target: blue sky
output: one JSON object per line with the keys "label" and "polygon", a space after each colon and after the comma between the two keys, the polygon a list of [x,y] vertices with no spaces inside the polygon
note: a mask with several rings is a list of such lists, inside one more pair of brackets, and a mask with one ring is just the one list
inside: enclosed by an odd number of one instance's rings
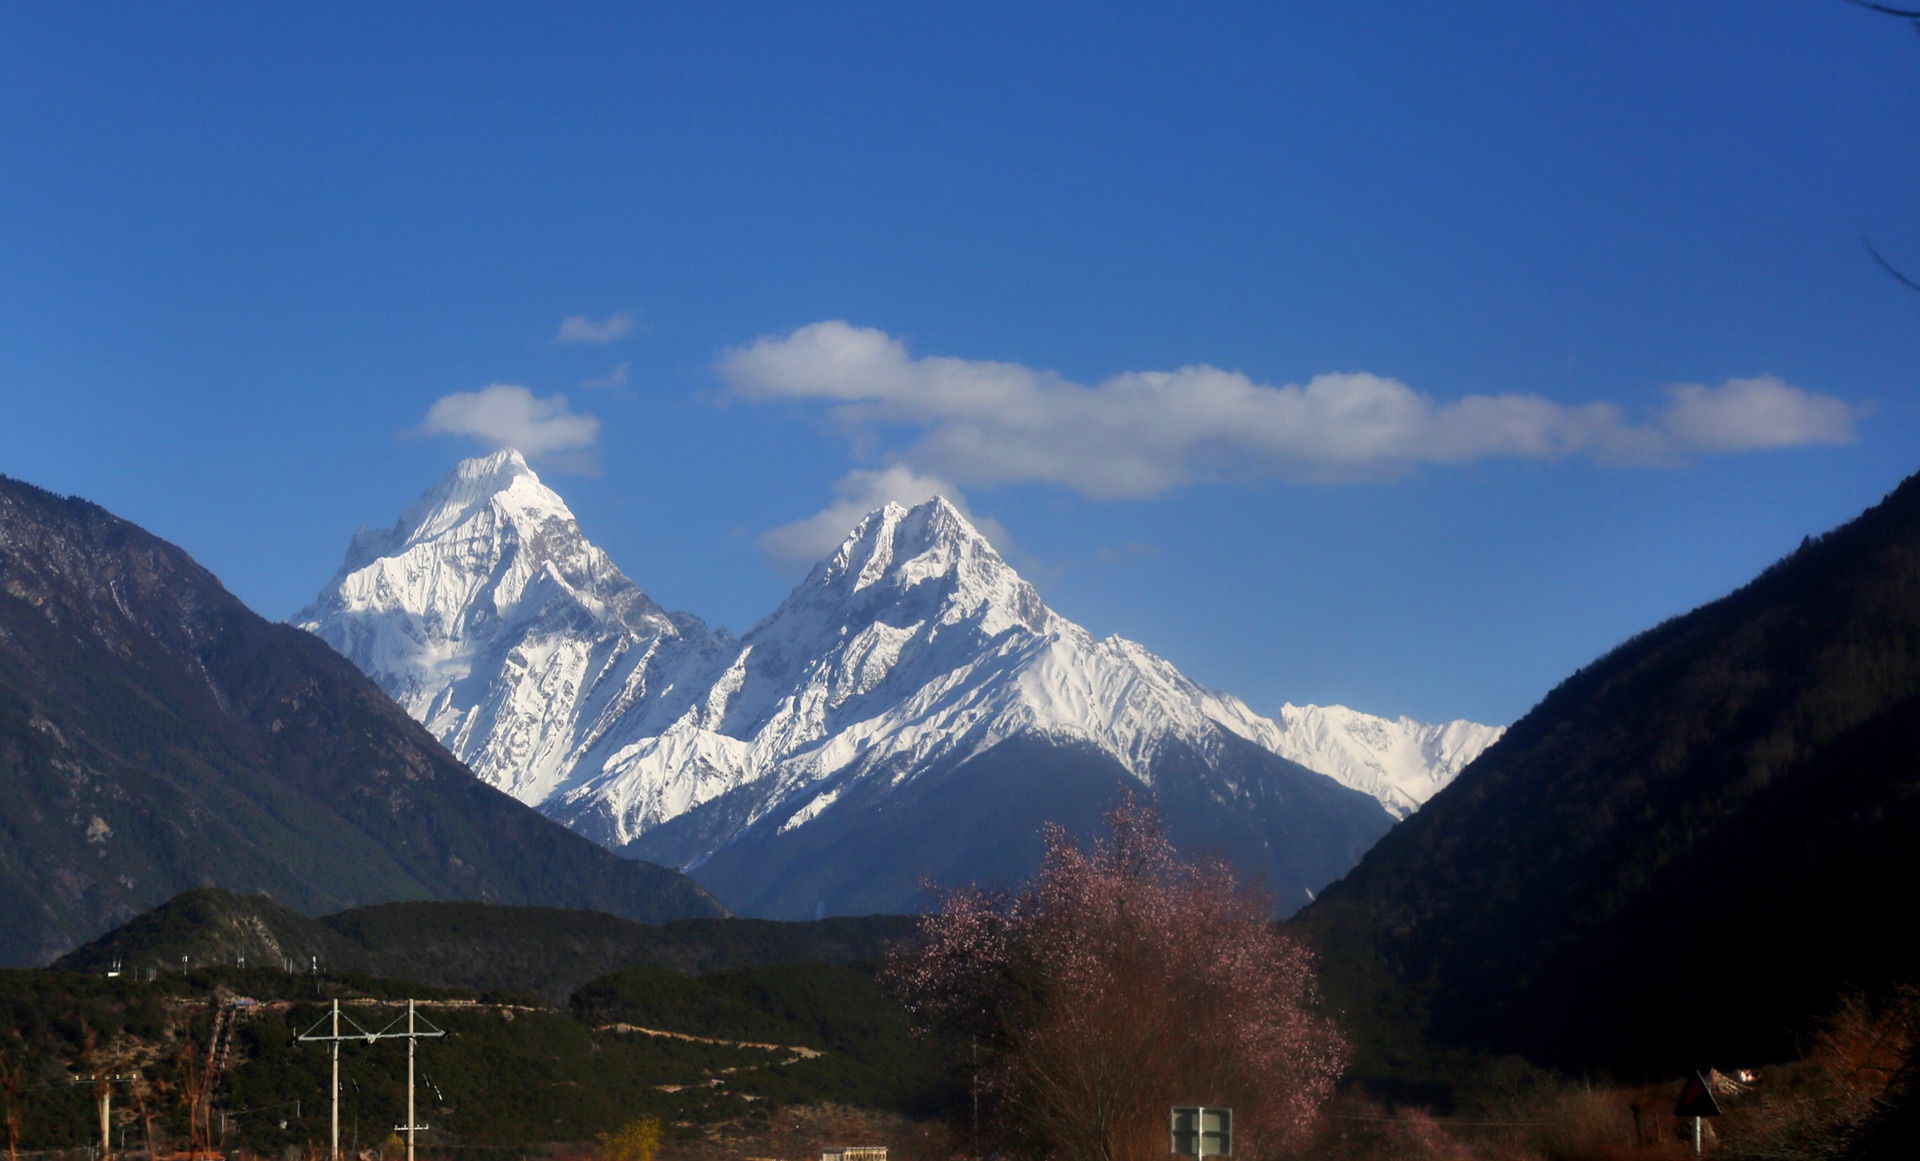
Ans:
{"label": "blue sky", "polygon": [[1833,1],[1433,5],[1347,2],[1280,5],[327,6],[10,4],[0,9],[0,472],[96,500],[187,548],[262,614],[284,618],[318,591],[359,523],[385,524],[461,456],[508,437],[546,449],[534,459],[596,540],[655,598],[741,630],[776,605],[824,528],[866,501],[954,490],[1063,615],[1132,638],[1268,713],[1282,700],[1340,702],[1376,712],[1510,721],[1571,670],[1640,629],[1728,590],[1811,534],[1851,517],[1920,465],[1920,298],[1878,271],[1861,241],[1920,271],[1920,43],[1903,24]]}

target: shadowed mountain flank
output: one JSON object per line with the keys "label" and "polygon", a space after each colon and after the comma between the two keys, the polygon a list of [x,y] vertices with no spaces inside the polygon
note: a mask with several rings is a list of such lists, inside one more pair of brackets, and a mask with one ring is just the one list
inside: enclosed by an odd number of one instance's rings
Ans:
{"label": "shadowed mountain flank", "polygon": [[1300,919],[1325,947],[1335,994],[1388,1039],[1426,1027],[1440,1041],[1524,1052],[1546,1062],[1645,1071],[1783,1058],[1843,988],[1884,989],[1913,975],[1892,934],[1912,924],[1920,885],[1920,593],[1920,476],[1853,521],[1804,545],[1740,590],[1636,637],[1567,679],[1419,812],[1392,832]]}
{"label": "shadowed mountain flank", "polygon": [[478,781],[362,674],[315,637],[256,616],[181,550],[94,505],[0,477],[0,964],[41,963],[185,889],[210,884],[266,893],[309,914],[377,901],[444,898],[587,907],[650,920],[723,913],[703,890],[671,870],[617,858]]}

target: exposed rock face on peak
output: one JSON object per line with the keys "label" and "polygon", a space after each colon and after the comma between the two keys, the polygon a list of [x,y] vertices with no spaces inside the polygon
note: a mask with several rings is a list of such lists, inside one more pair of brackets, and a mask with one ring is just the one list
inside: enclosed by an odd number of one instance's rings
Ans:
{"label": "exposed rock face on peak", "polygon": [[1348,867],[1394,820],[1383,802],[1287,760],[1288,732],[1228,695],[1200,687],[1139,645],[1115,636],[1101,641],[1053,611],[946,499],[872,511],[772,614],[737,641],[708,635],[694,618],[662,613],[583,539],[565,506],[511,452],[464,464],[387,533],[357,538],[346,566],[299,622],[342,648],[486,779],[612,849],[687,868],[740,912],[780,917],[912,908],[924,901],[917,880],[1022,879],[1038,859],[1041,820],[1089,827],[1125,787],[1151,788],[1188,846],[1223,851],[1267,878],[1288,911]]}

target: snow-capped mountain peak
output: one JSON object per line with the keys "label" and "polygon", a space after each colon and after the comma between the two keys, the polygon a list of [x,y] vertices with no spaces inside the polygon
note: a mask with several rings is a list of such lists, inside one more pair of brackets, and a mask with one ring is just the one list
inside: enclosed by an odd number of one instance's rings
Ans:
{"label": "snow-capped mountain peak", "polygon": [[356,663],[488,781],[531,802],[543,797],[568,765],[566,755],[578,742],[572,727],[600,701],[629,686],[650,687],[663,659],[703,646],[709,638],[699,618],[664,612],[585,538],[566,503],[544,484],[516,450],[465,460],[421,496],[390,530],[356,533],[342,568],[294,623],[315,632]]}
{"label": "snow-capped mountain peak", "polygon": [[295,617],[295,624],[317,623],[336,604],[351,612],[402,611],[420,618],[427,637],[454,642],[476,634],[492,637],[530,611],[526,599],[556,596],[594,619],[616,618],[637,632],[654,633],[686,630],[626,578],[599,549],[586,540],[566,503],[540,480],[518,451],[508,449],[463,461],[419,498],[389,530],[362,530],[353,538],[346,560],[318,601]]}
{"label": "snow-capped mountain peak", "polygon": [[[893,787],[1023,735],[1093,749],[1145,781],[1163,744],[1175,738],[1198,752],[1218,745],[1222,731],[1266,746],[1276,730],[1232,697],[1199,687],[1144,649],[1117,637],[1101,641],[1055,613],[951,503],[937,497],[910,509],[891,504],[867,515],[834,553],[817,565],[776,611],[742,637],[739,654],[672,726],[596,759],[600,771],[575,780],[551,806],[552,814],[611,845],[631,844],[656,826],[723,796],[740,804],[733,827],[748,827],[771,814],[801,826],[853,782],[880,778]],[[675,858],[676,852],[648,849],[650,857]]]}
{"label": "snow-capped mountain peak", "polygon": [[434,538],[470,518],[480,506],[492,506],[516,519],[515,524],[532,525],[553,518],[573,523],[574,517],[563,500],[543,484],[517,450],[505,448],[490,455],[465,460],[430,489],[403,514],[393,532],[403,544]]}
{"label": "snow-capped mountain peak", "polygon": [[[748,878],[764,844],[860,833],[899,803],[952,793],[948,779],[1022,753],[1073,771],[1060,794],[1108,794],[1115,778],[1134,780],[1250,827],[1280,827],[1248,848],[1315,888],[1349,864],[1418,790],[1399,786],[1415,775],[1382,758],[1383,774],[1334,743],[1353,732],[1303,730],[1259,716],[1232,695],[1200,686],[1140,645],[1116,636],[1100,639],[1053,611],[956,506],[941,498],[871,511],[771,614],[738,640],[708,633],[695,617],[664,613],[583,537],[571,511],[514,452],[464,461],[387,531],[357,535],[342,570],[298,621],[354,660],[485,780],[608,846],[691,869],[716,859]],[[1298,809],[1328,820],[1332,830],[1306,844],[1281,835]],[[1014,835],[1039,824],[1016,810],[991,825]],[[1045,774],[1015,793],[1048,799]]]}
{"label": "snow-capped mountain peak", "polygon": [[746,636],[750,640],[765,637],[776,626],[796,621],[812,624],[821,618],[808,614],[812,609],[841,624],[879,619],[895,624],[930,618],[941,624],[973,621],[978,632],[989,638],[1017,624],[1042,633],[1052,615],[1031,585],[1024,581],[951,503],[938,496],[910,509],[893,502],[865,516],[835,552],[815,566],[779,609]]}
{"label": "snow-capped mountain peak", "polygon": [[1506,728],[1461,720],[1426,725],[1406,717],[1387,719],[1340,706],[1293,705],[1284,703],[1276,716],[1281,737],[1274,749],[1281,755],[1375,797],[1397,817],[1405,818],[1446,785],[1470,762],[1502,736]]}

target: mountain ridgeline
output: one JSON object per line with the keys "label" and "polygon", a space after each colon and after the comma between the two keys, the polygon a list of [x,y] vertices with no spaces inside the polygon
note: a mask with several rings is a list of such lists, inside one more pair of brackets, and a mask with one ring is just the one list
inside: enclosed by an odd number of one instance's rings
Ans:
{"label": "mountain ridgeline", "polygon": [[188,888],[210,884],[268,893],[297,910],[316,913],[364,903],[413,899],[467,899],[599,909],[647,921],[725,913],[705,891],[674,871],[613,856],[480,782],[353,666],[312,636],[255,616],[184,552],[92,504],[0,477],[0,964],[41,963]]}
{"label": "mountain ridgeline", "polygon": [[[770,1110],[782,1110],[779,1152],[816,1151],[845,1133],[849,1105],[863,1124],[897,1126],[900,1145],[913,1133],[905,1118],[926,1118],[956,1106],[958,1044],[912,1034],[905,1008],[879,985],[873,961],[840,953],[878,950],[877,930],[906,920],[834,920],[825,925],[706,919],[651,927],[584,912],[460,903],[398,904],[363,927],[357,910],[315,922],[256,897],[195,890],[113,933],[124,970],[88,960],[99,944],[46,969],[0,970],[0,1021],[4,1021],[8,1143],[26,1154],[68,1152],[99,1137],[94,1092],[73,1082],[76,1066],[112,1067],[120,1094],[141,1082],[176,1093],[181,1069],[208,1052],[210,1026],[224,1027],[210,1100],[224,1153],[291,1157],[328,1140],[333,1126],[327,1094],[337,1069],[342,1152],[374,1148],[416,1102],[438,1156],[541,1152],[543,1142],[585,1143],[648,1116],[663,1124],[667,1154],[767,1155],[771,1149],[715,1149],[716,1141],[768,1135]],[[315,938],[430,972],[440,965],[485,977],[487,991],[362,974],[322,960],[318,972],[265,953],[304,926]],[[446,1034],[420,1046],[418,1087],[409,1092],[408,1050],[395,1040],[348,1040],[336,1056],[299,1035],[331,1023],[333,999],[348,1034],[414,1018]],[[127,1138],[164,1157],[190,1141],[187,1101],[149,1099]],[[609,947],[610,924],[628,928],[638,960],[565,991],[555,969],[576,980],[587,964],[566,962],[569,951]],[[465,944],[466,962],[438,959],[434,944],[451,939]],[[541,965],[544,999],[526,994],[527,967]],[[645,966],[664,955],[689,970]],[[803,1122],[821,1122],[795,1141]]]}
{"label": "mountain ridgeline", "polygon": [[[1740,590],[1638,636],[1571,676],[1299,918],[1325,949],[1332,993],[1386,1044],[1425,1029],[1442,1042],[1526,1054],[1547,1063],[1647,1072],[1784,1059],[1847,988],[1873,994],[1917,979],[1912,956],[1899,951],[1920,901],[1920,599],[1920,477],[1912,477],[1861,517],[1804,545]],[[1373,1063],[1392,1072],[1390,1050]]]}
{"label": "mountain ridgeline", "polygon": [[1500,732],[1465,722],[1439,728],[1316,710],[1289,728],[1189,679],[1133,641],[1095,637],[1053,611],[945,499],[871,512],[771,615],[739,639],[659,608],[582,536],[573,515],[514,451],[463,462],[388,529],[358,533],[339,572],[294,622],[333,643],[488,782],[614,850],[684,868],[739,912],[779,919],[917,909],[928,902],[921,883],[1020,882],[1038,865],[1043,820],[1086,833],[1125,789],[1146,787],[1161,800],[1177,841],[1263,877],[1289,912],[1348,868],[1376,839]]}
{"label": "mountain ridgeline", "polygon": [[382,903],[310,918],[263,896],[203,887],[183,893],[56,960],[56,968],[98,975],[117,966],[133,975],[224,965],[356,974],[480,992],[503,991],[533,995],[563,1005],[576,988],[598,976],[634,968],[691,976],[720,970],[794,963],[878,963],[891,947],[916,939],[916,919],[902,916],[845,917],[793,923],[731,918],[696,918],[649,925],[602,912],[455,901]]}

